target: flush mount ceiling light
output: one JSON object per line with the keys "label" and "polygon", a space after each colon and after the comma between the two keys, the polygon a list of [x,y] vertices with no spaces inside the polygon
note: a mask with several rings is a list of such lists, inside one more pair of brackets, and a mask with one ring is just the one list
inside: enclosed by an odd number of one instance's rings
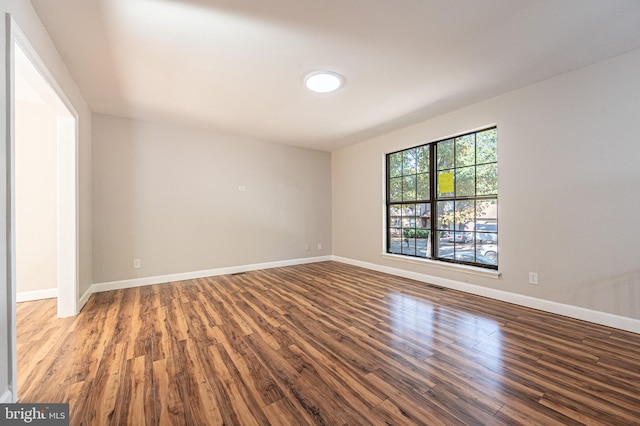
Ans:
{"label": "flush mount ceiling light", "polygon": [[328,71],[317,71],[309,74],[305,79],[305,86],[311,91],[319,93],[327,93],[332,92],[340,88],[344,81],[342,76],[334,72]]}

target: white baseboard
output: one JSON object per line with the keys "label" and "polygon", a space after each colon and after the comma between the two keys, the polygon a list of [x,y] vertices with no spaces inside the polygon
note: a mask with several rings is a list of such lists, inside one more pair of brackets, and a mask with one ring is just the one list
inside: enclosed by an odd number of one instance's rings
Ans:
{"label": "white baseboard", "polygon": [[81,306],[83,306],[82,300],[86,301],[92,293],[144,286],[179,281],[222,275],[234,274],[258,270],[312,263],[332,260],[332,256],[325,256],[296,259],[238,266],[221,268],[174,274],[117,281],[99,283],[93,284],[81,300]]}
{"label": "white baseboard", "polygon": [[574,306],[537,298],[471,284],[424,274],[347,258],[332,255],[332,260],[377,271],[457,290],[514,304],[551,313],[565,316],[606,326],[636,333],[640,333],[640,320]]}
{"label": "white baseboard", "polygon": [[640,320],[546,300],[462,282],[429,275],[338,256],[329,255],[318,257],[306,258],[221,268],[183,273],[100,283],[93,284],[81,298],[79,302],[80,307],[85,305],[91,294],[99,292],[179,281],[266,269],[327,261],[331,260],[411,279],[502,301],[530,308],[636,333],[640,333]]}
{"label": "white baseboard", "polygon": [[87,289],[87,290],[80,298],[78,302],[78,312],[80,312],[87,302],[92,294],[93,294],[93,285]]}
{"label": "white baseboard", "polygon": [[39,300],[43,299],[56,298],[58,297],[58,288],[53,288],[51,289],[41,290],[21,292],[16,292],[16,302],[21,302]]}

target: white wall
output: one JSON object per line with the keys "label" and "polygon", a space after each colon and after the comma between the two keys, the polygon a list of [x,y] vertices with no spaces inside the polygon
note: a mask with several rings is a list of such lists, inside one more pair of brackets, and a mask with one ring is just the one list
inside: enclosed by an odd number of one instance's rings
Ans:
{"label": "white wall", "polygon": [[[167,275],[327,255],[331,253],[331,158],[329,153],[229,136],[175,126],[95,114],[93,118],[94,280],[98,283]],[[132,259],[141,259],[141,269],[132,269]],[[317,243],[322,243],[322,250],[317,250]]]}
{"label": "white wall", "polygon": [[[363,143],[332,153],[334,255],[375,266],[392,268],[458,283],[525,296],[528,304],[532,298],[632,319],[640,319],[640,228],[636,225],[640,204],[640,119],[640,54],[638,50],[489,100]],[[384,154],[491,124],[498,124],[499,196],[500,279],[487,278],[424,264],[413,264],[382,257],[384,226]],[[540,286],[528,285],[528,271],[538,272]]]}
{"label": "white wall", "polygon": [[[79,115],[79,129],[78,151],[79,171],[78,175],[79,185],[79,295],[90,288],[92,281],[92,251],[91,172],[91,116],[87,106],[56,49],[28,0],[0,0],[0,11],[4,13],[0,25],[0,43],[3,47],[3,53],[0,60],[0,79],[3,83],[0,87],[0,96],[4,101],[7,97],[6,86],[8,66],[6,59],[7,24],[4,14],[9,13],[33,46]],[[14,390],[11,385],[15,382],[15,360],[13,356],[15,329],[13,310],[13,294],[9,273],[11,262],[8,244],[11,236],[6,232],[9,221],[7,214],[7,203],[11,196],[8,189],[6,177],[7,169],[6,149],[10,142],[7,136],[8,123],[6,114],[2,114],[0,120],[0,132],[3,136],[5,149],[0,150],[0,186],[2,193],[0,197],[0,216],[4,225],[0,227],[0,239],[3,243],[0,248],[0,305],[0,401],[15,398]]]}
{"label": "white wall", "polygon": [[16,292],[21,293],[57,289],[57,137],[57,119],[56,112],[44,103],[17,101],[15,112],[15,206],[16,228]]}

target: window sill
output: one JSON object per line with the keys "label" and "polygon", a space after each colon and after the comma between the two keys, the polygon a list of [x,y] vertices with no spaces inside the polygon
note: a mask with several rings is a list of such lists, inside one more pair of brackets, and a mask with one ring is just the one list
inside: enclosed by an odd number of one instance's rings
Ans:
{"label": "window sill", "polygon": [[499,279],[501,275],[499,271],[465,265],[448,263],[424,258],[418,258],[386,253],[381,253],[382,258],[391,260],[404,262],[419,265],[426,265],[450,271],[466,273],[473,275],[491,278],[495,279]]}

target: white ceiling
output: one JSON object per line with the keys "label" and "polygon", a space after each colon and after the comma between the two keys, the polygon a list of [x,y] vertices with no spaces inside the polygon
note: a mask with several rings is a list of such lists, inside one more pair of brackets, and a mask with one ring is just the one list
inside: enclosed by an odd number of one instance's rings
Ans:
{"label": "white ceiling", "polygon": [[[54,0],[31,0],[92,111],[136,118],[168,121],[277,142],[324,150],[334,150],[461,107],[633,49],[640,48],[640,0]],[[318,69],[329,69],[344,75],[346,84],[340,91],[330,94],[311,93],[302,86],[305,74]]]}

